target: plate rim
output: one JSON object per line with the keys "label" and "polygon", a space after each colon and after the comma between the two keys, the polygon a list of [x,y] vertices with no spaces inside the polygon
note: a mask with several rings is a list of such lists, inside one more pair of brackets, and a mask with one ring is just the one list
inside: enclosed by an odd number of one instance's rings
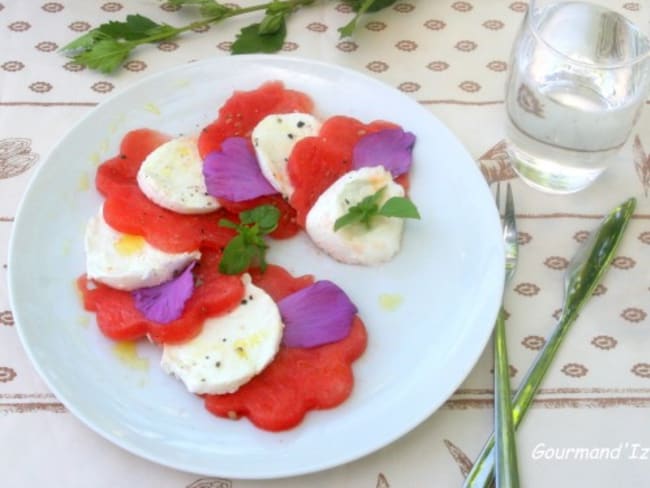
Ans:
{"label": "plate rim", "polygon": [[[214,57],[165,69],[127,85],[88,111],[67,130],[62,138],[54,144],[30,177],[17,208],[8,246],[8,289],[9,303],[14,316],[16,328],[22,346],[32,365],[50,390],[76,418],[98,435],[130,453],[157,464],[189,473],[255,480],[286,478],[318,472],[353,462],[370,454],[402,438],[433,415],[465,380],[480,358],[492,334],[492,326],[486,328],[485,337],[477,341],[476,354],[471,355],[471,361],[466,361],[453,388],[446,392],[438,404],[429,407],[421,416],[403,424],[402,428],[391,436],[384,437],[382,443],[372,445],[343,457],[291,469],[273,470],[262,473],[248,473],[240,471],[224,472],[224,468],[217,471],[198,471],[185,464],[164,461],[137,446],[125,442],[116,435],[101,429],[63,395],[62,397],[51,376],[39,363],[22,327],[21,311],[15,300],[16,265],[11,266],[19,252],[16,243],[26,203],[31,196],[33,186],[49,163],[51,157],[66,141],[73,134],[106,105],[110,105],[130,91],[185,70],[190,66],[226,63],[251,63],[260,62],[280,65],[283,69],[287,69],[286,64],[305,66],[316,66],[352,77],[398,93],[419,107],[425,114],[438,122],[459,149],[463,151],[468,161],[474,162],[474,158],[454,133],[439,119],[415,100],[384,82],[351,68],[319,60],[298,58],[289,56],[252,54],[233,57]],[[489,322],[493,324],[500,304],[500,299],[486,305],[490,312]],[[500,265],[495,288],[501,289],[505,273]],[[469,170],[480,178],[480,169],[474,163]],[[487,210],[493,216],[498,216],[496,208]]]}

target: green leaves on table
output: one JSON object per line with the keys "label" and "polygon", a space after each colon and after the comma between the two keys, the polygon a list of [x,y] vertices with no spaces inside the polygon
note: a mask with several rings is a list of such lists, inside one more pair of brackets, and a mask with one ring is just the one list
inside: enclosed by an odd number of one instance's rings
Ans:
{"label": "green leaves on table", "polygon": [[137,14],[127,16],[125,21],[112,21],[105,23],[83,35],[62,48],[65,53],[71,55],[74,61],[93,69],[106,73],[113,71],[126,59],[134,47],[142,43],[159,41],[173,37],[178,34],[178,29],[166,24],[159,24],[146,17]]}
{"label": "green leaves on table", "polygon": [[246,271],[250,266],[257,265],[264,272],[267,265],[265,257],[268,246],[265,241],[264,236],[272,232],[277,228],[281,212],[274,205],[262,205],[239,213],[240,223],[238,224],[226,219],[221,219],[218,225],[236,230],[238,234],[230,240],[224,250],[219,267],[219,271],[224,274],[236,274]]}
{"label": "green leaves on table", "polygon": [[[153,20],[140,14],[128,15],[124,21],[110,21],[105,23],[74,40],[60,49],[77,63],[104,73],[114,72],[126,60],[134,49],[142,44],[155,43],[172,39],[189,30],[197,29],[236,16],[263,10],[264,16],[260,22],[255,22],[241,29],[231,47],[231,54],[256,53],[273,53],[281,50],[287,35],[287,18],[299,8],[315,3],[315,0],[276,0],[247,7],[238,7],[212,0],[167,0],[171,6],[197,8],[202,19],[180,27],[157,23]],[[342,37],[351,36],[359,19],[365,12],[374,12],[392,5],[397,0],[344,0],[356,13],[351,22],[339,29]]]}
{"label": "green leaves on table", "polygon": [[180,7],[187,5],[189,6],[194,5],[199,7],[200,14],[204,17],[215,17],[224,16],[234,10],[234,8],[220,3],[213,0],[169,0],[168,3],[173,6]]}
{"label": "green leaves on table", "polygon": [[287,32],[283,15],[278,17],[274,17],[274,21],[261,24],[252,24],[246,27],[242,28],[231,48],[232,54],[263,53],[273,53],[278,51],[282,48]]}

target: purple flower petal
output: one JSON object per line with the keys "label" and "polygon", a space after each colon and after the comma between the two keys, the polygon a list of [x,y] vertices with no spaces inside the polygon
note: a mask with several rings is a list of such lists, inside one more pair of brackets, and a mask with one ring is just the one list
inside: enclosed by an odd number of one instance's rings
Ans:
{"label": "purple flower petal", "polygon": [[413,133],[404,131],[400,128],[386,129],[365,135],[357,142],[353,150],[353,168],[358,169],[364,167],[382,166],[391,173],[394,178],[409,171],[412,161],[412,152],[416,137]]}
{"label": "purple flower petal", "polygon": [[204,158],[203,173],[208,193],[214,197],[221,198],[234,202],[239,202],[252,199],[260,196],[278,193],[265,178],[260,169],[255,155],[247,139],[240,137],[231,137],[224,140],[219,151],[213,151]]}
{"label": "purple flower petal", "polygon": [[182,314],[186,302],[192,294],[194,287],[194,282],[192,273],[191,271],[197,262],[193,262],[180,274],[173,279],[156,286],[138,289],[131,292],[135,302],[135,307],[148,319],[159,323],[166,324],[179,318]]}
{"label": "purple flower petal", "polygon": [[324,280],[317,282],[286,297],[277,303],[285,326],[282,342],[287,346],[294,347],[309,348],[339,341],[347,337],[350,331],[357,309],[342,289],[332,282]]}

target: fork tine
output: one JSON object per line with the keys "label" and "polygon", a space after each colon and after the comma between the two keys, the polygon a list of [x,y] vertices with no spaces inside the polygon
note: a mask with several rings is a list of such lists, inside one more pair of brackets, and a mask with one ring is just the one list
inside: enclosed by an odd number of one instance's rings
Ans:
{"label": "fork tine", "polygon": [[517,228],[513,194],[510,183],[508,184],[506,198],[503,222],[503,233],[505,246],[506,262],[506,283],[510,280],[515,271],[518,255],[518,233]]}
{"label": "fork tine", "polygon": [[515,222],[514,200],[511,185],[509,182],[507,186],[506,201],[505,210],[504,214],[504,218],[505,222],[514,226]]}
{"label": "fork tine", "polygon": [[497,209],[500,213],[501,204],[500,193],[500,182],[497,182],[496,187],[495,198]]}

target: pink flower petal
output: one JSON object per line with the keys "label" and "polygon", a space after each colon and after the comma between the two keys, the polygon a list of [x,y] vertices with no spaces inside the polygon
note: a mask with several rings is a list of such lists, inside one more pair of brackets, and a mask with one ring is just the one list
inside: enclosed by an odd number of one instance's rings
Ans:
{"label": "pink flower petal", "polygon": [[282,342],[289,347],[309,348],[339,341],[347,337],[350,331],[357,309],[342,289],[332,282],[324,280],[315,283],[292,294],[279,301],[278,305],[285,327]]}
{"label": "pink flower petal", "polygon": [[412,152],[416,137],[413,133],[404,131],[400,128],[391,128],[382,130],[363,136],[356,144],[353,150],[353,168],[358,169],[364,167],[382,166],[391,173],[394,178],[400,175],[408,172],[412,163]]}
{"label": "pink flower petal", "polygon": [[247,139],[240,137],[229,137],[221,145],[221,150],[211,152],[204,158],[203,173],[208,193],[214,197],[221,198],[234,202],[246,201],[261,196],[278,193],[264,177],[260,169],[254,152]]}
{"label": "pink flower petal", "polygon": [[186,302],[192,294],[194,287],[194,282],[192,272],[191,272],[196,263],[193,262],[180,274],[173,279],[156,286],[138,289],[132,292],[136,308],[148,319],[159,323],[166,324],[179,318],[182,314]]}

